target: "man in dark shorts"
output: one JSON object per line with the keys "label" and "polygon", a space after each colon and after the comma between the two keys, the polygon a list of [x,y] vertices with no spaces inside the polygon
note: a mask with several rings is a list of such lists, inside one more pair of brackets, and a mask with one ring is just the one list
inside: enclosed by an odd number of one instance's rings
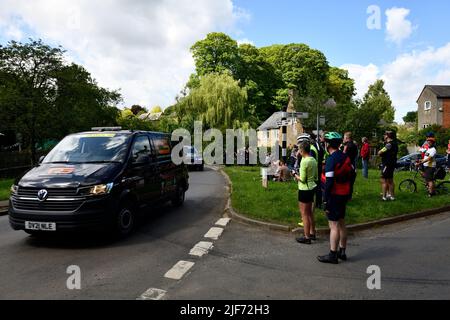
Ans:
{"label": "man in dark shorts", "polygon": [[429,147],[426,152],[423,159],[418,162],[415,166],[419,166],[423,165],[424,169],[423,176],[428,186],[429,197],[435,196],[435,182],[436,162],[435,158],[437,153],[435,146],[437,140],[433,137],[426,139]]}
{"label": "man in dark shorts", "polygon": [[385,144],[382,150],[379,151],[378,155],[381,156],[382,162],[381,182],[382,188],[382,201],[395,201],[395,193],[394,172],[397,164],[398,146],[396,140],[396,136],[395,132],[391,131],[387,131],[384,136],[384,140]]}
{"label": "man in dark shorts", "polygon": [[326,255],[318,257],[318,260],[323,263],[338,264],[338,259],[347,260],[346,252],[347,238],[347,232],[345,224],[346,206],[350,195],[352,171],[354,169],[348,156],[342,152],[339,148],[343,140],[341,134],[334,132],[330,132],[325,135],[326,146],[329,156],[326,161],[325,170],[325,175],[326,179],[324,197],[326,214],[329,221],[330,233],[330,253]]}

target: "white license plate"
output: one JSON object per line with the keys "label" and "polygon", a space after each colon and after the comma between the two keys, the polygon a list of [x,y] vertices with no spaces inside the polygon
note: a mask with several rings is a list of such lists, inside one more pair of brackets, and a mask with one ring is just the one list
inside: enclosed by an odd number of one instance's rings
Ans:
{"label": "white license plate", "polygon": [[25,229],[30,230],[49,231],[56,231],[56,223],[44,222],[36,222],[26,221],[25,224]]}

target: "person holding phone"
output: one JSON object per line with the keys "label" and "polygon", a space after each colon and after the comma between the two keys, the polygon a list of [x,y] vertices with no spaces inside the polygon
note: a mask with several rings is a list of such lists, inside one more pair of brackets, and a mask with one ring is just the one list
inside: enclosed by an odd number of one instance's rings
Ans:
{"label": "person holding phone", "polygon": [[298,187],[299,189],[298,194],[299,208],[304,226],[304,236],[295,240],[302,244],[312,244],[311,240],[316,240],[315,220],[313,214],[313,208],[314,196],[316,192],[318,177],[317,161],[310,155],[311,147],[308,142],[302,142],[299,147],[300,152],[302,159],[298,175],[294,170],[293,174],[298,182]]}

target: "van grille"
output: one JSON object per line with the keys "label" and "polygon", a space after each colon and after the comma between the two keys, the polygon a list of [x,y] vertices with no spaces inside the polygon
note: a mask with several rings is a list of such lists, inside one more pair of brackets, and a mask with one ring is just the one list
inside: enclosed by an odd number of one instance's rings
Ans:
{"label": "van grille", "polygon": [[[61,189],[54,188],[50,188],[48,189],[44,189],[48,191],[48,197],[72,197],[77,195],[77,189],[75,188],[59,188]],[[18,194],[18,196],[25,197],[31,197],[35,198],[40,190],[42,190],[42,188],[29,188],[19,187]]]}
{"label": "van grille", "polygon": [[[18,193],[11,198],[13,207],[19,210],[40,211],[46,211],[51,212],[55,211],[70,212],[77,210],[83,203],[86,198],[77,196],[78,189],[74,188],[67,188],[61,189],[52,188],[44,189],[48,191],[48,199],[42,202],[37,199],[37,195],[41,188],[27,188],[19,187]],[[62,199],[59,201],[55,201],[50,199]]]}
{"label": "van grille", "polygon": [[23,210],[38,211],[74,211],[78,209],[82,205],[83,201],[82,199],[78,200],[62,201],[50,201],[48,200],[41,202],[37,200],[25,200],[14,197],[12,199],[12,204],[15,209]]}

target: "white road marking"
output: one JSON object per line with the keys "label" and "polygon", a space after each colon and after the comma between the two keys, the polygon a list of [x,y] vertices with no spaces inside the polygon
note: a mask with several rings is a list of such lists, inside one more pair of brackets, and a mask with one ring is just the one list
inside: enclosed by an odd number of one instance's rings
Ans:
{"label": "white road marking", "polygon": [[164,277],[175,280],[180,280],[192,267],[195,263],[194,262],[186,261],[181,260],[170,269],[164,276]]}
{"label": "white road marking", "polygon": [[137,300],[160,300],[164,297],[167,292],[165,290],[154,288],[150,288],[140,296]]}
{"label": "white road marking", "polygon": [[223,228],[213,227],[204,235],[205,238],[209,238],[214,240],[218,240],[218,239],[222,233],[224,229]]}
{"label": "white road marking", "polygon": [[198,243],[191,249],[189,254],[194,256],[201,257],[209,252],[213,247],[213,243],[211,242],[204,242],[202,241]]}
{"label": "white road marking", "polygon": [[218,220],[215,224],[216,225],[224,227],[226,227],[228,223],[229,223],[231,219],[229,218],[222,218]]}

